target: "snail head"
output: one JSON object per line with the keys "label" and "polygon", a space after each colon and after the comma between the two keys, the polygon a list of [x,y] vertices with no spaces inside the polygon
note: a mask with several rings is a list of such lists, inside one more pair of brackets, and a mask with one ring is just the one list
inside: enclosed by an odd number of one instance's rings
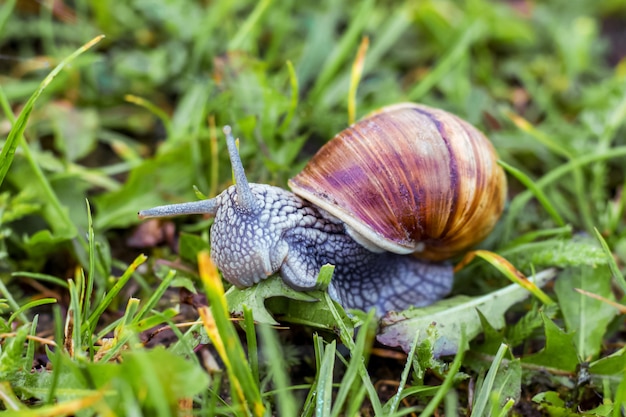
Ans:
{"label": "snail head", "polygon": [[287,192],[278,188],[262,184],[250,184],[247,180],[238,150],[229,125],[223,128],[225,135],[235,183],[216,197],[200,201],[160,206],[138,212],[140,218],[168,217],[192,214],[201,214],[214,216],[215,220],[211,228],[211,257],[226,279],[230,282],[240,287],[250,286],[255,283],[278,271],[286,255],[287,249],[280,239],[281,233],[269,218],[276,215],[275,202],[280,198],[276,195]]}

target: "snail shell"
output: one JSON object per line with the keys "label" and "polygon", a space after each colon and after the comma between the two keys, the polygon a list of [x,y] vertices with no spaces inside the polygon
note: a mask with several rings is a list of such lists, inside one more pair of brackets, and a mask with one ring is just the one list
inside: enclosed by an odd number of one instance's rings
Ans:
{"label": "snail shell", "polygon": [[319,151],[299,174],[290,180],[289,184],[294,193],[316,205],[344,222],[355,239],[366,246],[401,254],[412,253],[421,258],[436,261],[451,257],[483,240],[493,228],[503,210],[507,189],[504,171],[497,163],[497,155],[490,141],[479,131],[467,122],[445,111],[412,103],[402,103],[383,108],[369,115],[338,134]]}

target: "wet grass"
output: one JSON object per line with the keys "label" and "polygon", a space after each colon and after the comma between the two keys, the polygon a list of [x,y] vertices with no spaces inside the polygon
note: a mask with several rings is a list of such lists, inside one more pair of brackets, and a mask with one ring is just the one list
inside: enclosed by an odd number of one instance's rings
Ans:
{"label": "wet grass", "polygon": [[[0,263],[0,408],[16,415],[510,415],[622,415],[626,403],[623,263],[626,259],[624,183],[626,92],[625,3],[618,1],[497,2],[484,0],[404,2],[247,2],[87,1],[46,3],[9,0],[0,5]],[[250,181],[283,186],[324,142],[370,110],[400,101],[417,101],[458,114],[483,130],[494,143],[509,177],[509,203],[500,224],[483,245],[529,277],[542,270],[557,277],[544,288],[547,295],[509,305],[500,291],[508,283],[490,263],[475,261],[456,274],[454,296],[447,305],[476,315],[458,336],[457,355],[436,357],[443,336],[427,328],[411,327],[405,352],[376,343],[377,323],[368,315],[347,316],[320,294],[322,307],[286,307],[271,294],[299,298],[273,282],[250,308],[226,306],[221,280],[207,259],[209,218],[139,222],[138,209],[216,195],[232,182],[221,126],[229,123],[241,139],[240,150]],[[289,328],[257,324],[266,308]],[[411,317],[411,324],[444,316],[435,311]],[[239,322],[229,321],[232,308],[242,310]]]}

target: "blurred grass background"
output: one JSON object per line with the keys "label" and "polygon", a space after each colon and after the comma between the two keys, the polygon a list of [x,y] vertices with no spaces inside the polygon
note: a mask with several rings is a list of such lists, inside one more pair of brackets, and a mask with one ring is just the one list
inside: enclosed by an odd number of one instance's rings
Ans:
{"label": "blurred grass background", "polygon": [[[52,82],[37,103],[24,135],[44,179],[38,178],[32,163],[20,148],[0,192],[0,276],[18,300],[48,289],[18,281],[13,274],[19,271],[38,272],[65,279],[79,266],[89,269],[89,249],[79,241],[89,230],[85,198],[91,202],[97,247],[95,259],[96,295],[110,290],[112,272],[123,270],[141,250],[163,243],[175,246],[173,235],[156,228],[136,228],[138,209],[195,199],[193,186],[211,196],[224,189],[231,179],[220,127],[230,123],[241,140],[241,152],[250,180],[284,186],[321,144],[347,126],[351,67],[364,36],[370,40],[357,93],[357,115],[398,101],[418,101],[454,112],[485,131],[493,141],[503,161],[523,171],[533,181],[540,182],[568,163],[581,165],[570,174],[544,182],[544,189],[559,218],[550,217],[517,180],[511,179],[511,206],[488,246],[511,249],[538,236],[559,237],[592,233],[596,227],[610,244],[621,266],[626,259],[623,157],[626,105],[626,4],[623,0],[399,1],[244,1],[101,0],[51,1],[6,0],[0,6],[0,84],[2,95],[1,136],[6,137],[11,127],[9,114],[17,114],[50,69],[81,45],[101,33],[107,37],[93,49],[79,57]],[[149,297],[154,277],[137,274],[134,295]],[[56,211],[46,190],[46,181],[66,213]],[[179,225],[186,232],[206,229],[205,223]],[[535,259],[533,266],[555,266],[555,258]],[[529,253],[519,254],[519,267],[529,266]],[[471,284],[475,291],[491,285],[481,282]]]}

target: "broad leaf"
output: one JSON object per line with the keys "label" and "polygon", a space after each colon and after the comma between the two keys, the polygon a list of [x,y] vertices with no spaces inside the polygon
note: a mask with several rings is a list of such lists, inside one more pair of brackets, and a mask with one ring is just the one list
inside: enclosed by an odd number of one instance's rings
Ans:
{"label": "broad leaf", "polygon": [[527,268],[527,265],[532,265],[539,268],[546,266],[563,268],[572,266],[593,265],[591,266],[607,264],[607,258],[605,254],[595,241],[589,238],[575,238],[566,240],[556,239],[547,241],[537,242],[521,245],[506,252],[507,259],[514,263],[518,268],[523,270]]}
{"label": "broad leaf", "polygon": [[611,272],[607,265],[595,268],[588,266],[566,269],[556,281],[555,288],[567,330],[575,334],[574,342],[577,348],[580,359],[586,361],[597,356],[600,351],[603,339],[607,326],[617,313],[615,308],[601,301],[579,293],[574,288],[582,289],[609,299],[613,299],[611,288]]}
{"label": "broad leaf", "polygon": [[[505,323],[503,315],[510,307],[528,297],[528,291],[517,285],[513,284],[502,289],[480,297],[473,297],[459,296],[443,300],[425,308],[411,309],[385,317],[382,322],[382,330],[377,339],[382,343],[389,346],[398,346],[408,352],[414,336],[417,331],[425,335],[428,328],[435,327],[439,337],[434,348],[434,354],[438,356],[456,353],[461,335],[461,329],[465,326],[465,333],[470,341],[482,331],[478,310],[487,318],[491,326],[496,329],[502,328]],[[541,288],[556,275],[556,271],[551,269],[542,272],[528,279]]]}
{"label": "broad leaf", "polygon": [[85,156],[94,150],[97,143],[96,141],[100,122],[98,113],[93,109],[80,109],[67,102],[63,102],[59,101],[52,104],[49,109],[51,116],[55,137],[55,144],[57,148],[62,151],[68,161],[74,161]]}
{"label": "broad leaf", "polygon": [[183,232],[179,236],[179,254],[184,260],[193,264],[196,264],[197,262],[198,253],[202,251],[210,251],[210,245],[203,239],[199,236],[192,234]]}
{"label": "broad leaf", "polygon": [[597,360],[589,364],[589,369],[592,374],[603,375],[613,375],[624,374],[626,371],[626,347],[624,347],[610,355]]}
{"label": "broad leaf", "polygon": [[231,314],[243,316],[243,307],[245,306],[252,310],[253,316],[257,322],[275,325],[278,323],[268,311],[265,305],[266,300],[273,297],[285,297],[294,300],[304,301],[309,305],[319,300],[305,292],[295,290],[286,285],[280,277],[276,276],[271,277],[245,289],[239,289],[233,286],[225,294],[226,298]]}
{"label": "broad leaf", "polygon": [[504,342],[504,329],[497,330],[490,324],[488,319],[484,316],[480,310],[476,310],[479,317],[484,339],[482,343],[477,347],[477,350],[491,355],[495,354],[500,347]]}
{"label": "broad leaf", "polygon": [[[324,300],[322,291],[316,290],[304,292],[295,290],[285,284],[279,276],[275,275],[251,287],[243,289],[232,287],[226,292],[226,298],[231,314],[243,316],[243,307],[246,306],[252,310],[255,321],[274,325],[278,324],[275,317],[290,323],[299,323],[332,331],[336,330],[336,321]],[[335,303],[336,308],[345,324],[354,322],[348,317],[343,308]]]}
{"label": "broad leaf", "polygon": [[555,324],[548,318],[543,315],[545,335],[546,338],[545,346],[540,352],[526,357],[521,360],[525,363],[529,363],[567,371],[574,372],[579,362],[575,345],[574,344],[574,335],[566,333]]}

